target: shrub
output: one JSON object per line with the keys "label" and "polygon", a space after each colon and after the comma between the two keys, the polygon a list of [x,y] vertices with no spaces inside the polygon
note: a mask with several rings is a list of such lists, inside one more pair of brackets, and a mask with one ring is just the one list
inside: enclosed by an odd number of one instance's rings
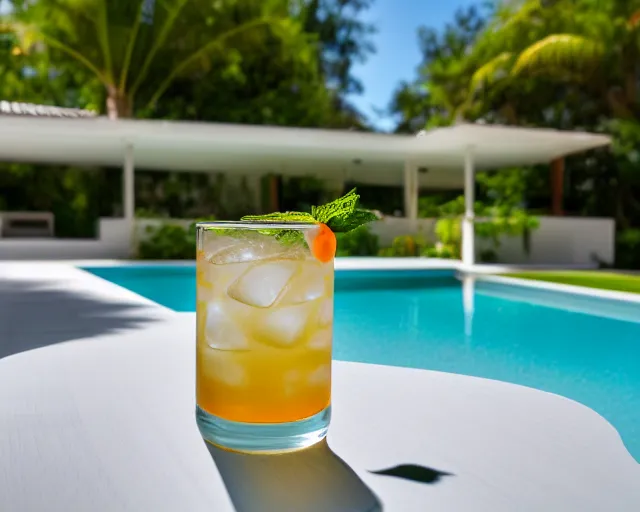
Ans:
{"label": "shrub", "polygon": [[347,233],[339,233],[336,235],[337,241],[337,249],[336,256],[342,257],[347,256],[373,256],[377,255],[379,248],[378,238],[375,234],[371,233],[370,229],[366,226],[362,226]]}
{"label": "shrub", "polygon": [[498,256],[495,250],[491,249],[486,249],[480,252],[480,261],[484,263],[497,263],[498,261]]}
{"label": "shrub", "polygon": [[616,236],[615,257],[615,267],[623,269],[640,269],[640,229],[636,228],[631,228],[620,231]]}
{"label": "shrub", "polygon": [[447,259],[459,259],[459,252],[452,246],[445,245],[441,243],[439,243],[434,246],[428,247],[423,251],[421,255],[425,257]]}
{"label": "shrub", "polygon": [[196,250],[195,241],[189,234],[187,229],[177,225],[166,224],[156,228],[150,226],[146,229],[150,236],[138,245],[138,259],[164,260],[195,259]]}
{"label": "shrub", "polygon": [[[478,237],[489,240],[493,246],[480,256],[483,261],[494,261],[498,258],[496,251],[499,247],[503,236],[522,237],[523,247],[526,252],[530,251],[531,233],[539,227],[539,221],[523,208],[526,182],[523,178],[524,171],[520,169],[513,169],[497,173],[486,173],[478,174],[477,178],[480,188],[491,204],[476,201],[474,205],[475,217],[475,232]],[[422,201],[423,211],[431,216],[438,217],[435,228],[438,244],[424,251],[425,256],[445,258],[461,258],[461,230],[465,209],[465,200],[462,195],[438,206],[435,200]]]}
{"label": "shrub", "polygon": [[138,251],[137,256],[139,259],[156,260],[172,260],[195,259],[196,255],[196,222],[216,220],[212,218],[202,218],[193,223],[186,229],[182,226],[171,224],[164,224],[158,227],[149,226],[146,230],[149,235],[149,237],[138,245]]}
{"label": "shrub", "polygon": [[436,257],[450,259],[459,259],[461,256],[461,243],[462,239],[461,230],[461,218],[457,217],[444,217],[437,221],[435,227],[435,232],[438,239],[438,244],[433,248],[436,254],[429,254],[430,257]]}
{"label": "shrub", "polygon": [[416,257],[421,256],[428,246],[425,240],[419,236],[404,235],[394,238],[391,247],[380,249],[378,255],[386,257]]}

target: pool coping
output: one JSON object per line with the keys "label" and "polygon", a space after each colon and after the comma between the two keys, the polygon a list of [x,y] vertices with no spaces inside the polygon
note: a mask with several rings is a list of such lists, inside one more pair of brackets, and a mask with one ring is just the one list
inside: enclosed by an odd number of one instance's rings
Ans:
{"label": "pool coping", "polygon": [[[508,277],[499,274],[507,272],[521,270],[521,266],[482,264],[466,265],[458,260],[431,258],[412,258],[400,257],[392,258],[370,257],[344,257],[335,259],[335,269],[339,271],[380,270],[447,270],[456,271],[462,275],[473,275],[476,279],[501,284],[545,290],[611,300],[615,300],[640,304],[640,294],[607,290],[533,280]],[[14,261],[8,260],[0,261],[0,268],[6,265],[31,265],[39,267],[53,265],[74,268],[81,272],[85,272],[82,267],[135,266],[180,266],[189,267],[195,264],[195,260],[148,260],[87,259],[83,260],[52,260]],[[525,268],[547,268],[544,266],[531,266]]]}
{"label": "pool coping", "polygon": [[[463,275],[472,275],[478,279],[502,284],[533,288],[605,299],[631,302],[640,304],[640,294],[585,287],[510,277],[499,275],[508,272],[522,270],[522,266],[513,266],[498,264],[482,264],[466,265],[458,260],[431,258],[414,258],[398,257],[392,258],[370,257],[344,257],[335,259],[335,270],[451,270],[456,271]],[[161,266],[165,265],[192,266],[196,263],[192,260],[165,260],[161,261],[149,260],[75,260],[64,262],[79,267],[98,267],[118,265],[123,266]],[[532,266],[527,268],[552,268],[547,266]]]}
{"label": "pool coping", "polygon": [[465,274],[472,274],[478,280],[500,284],[531,288],[562,293],[573,294],[595,298],[636,303],[640,304],[640,294],[633,293],[592,288],[581,286],[554,283],[532,279],[526,279],[503,276],[496,274],[476,273],[467,270]]}
{"label": "pool coping", "polygon": [[[368,257],[335,258],[335,270],[427,270],[431,269],[446,270],[458,270],[461,265],[460,261],[435,258],[408,258],[400,257],[390,258]],[[59,262],[78,267],[96,267],[121,266],[195,266],[195,260],[67,260]],[[40,264],[53,262],[50,261],[34,262]]]}
{"label": "pool coping", "polygon": [[45,288],[60,288],[111,302],[120,301],[131,304],[136,304],[148,311],[152,310],[162,316],[178,314],[173,310],[141,295],[131,290],[89,272],[77,265],[71,264],[67,261],[42,261],[35,265],[31,262],[17,261],[0,261],[0,279],[14,280],[26,283],[36,283]]}

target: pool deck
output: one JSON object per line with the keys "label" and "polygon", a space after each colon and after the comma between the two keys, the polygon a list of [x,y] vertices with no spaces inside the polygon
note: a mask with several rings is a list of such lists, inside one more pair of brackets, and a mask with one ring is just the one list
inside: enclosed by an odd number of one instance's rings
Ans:
{"label": "pool deck", "polygon": [[[0,510],[127,510],[253,512],[268,510],[353,510],[422,511],[426,510],[511,512],[551,510],[637,512],[640,508],[640,465],[631,457],[614,428],[593,410],[563,397],[507,383],[448,373],[336,361],[334,365],[334,414],[328,442],[331,450],[289,457],[286,467],[278,466],[280,458],[252,458],[204,448],[193,419],[194,343],[195,313],[177,313],[77,268],[68,262],[0,263],[0,433]],[[422,465],[421,483],[372,472],[402,464]],[[461,270],[454,262],[403,261],[403,267]],[[343,269],[382,267],[373,263],[340,260],[336,266]],[[399,268],[387,259],[388,268]]]}

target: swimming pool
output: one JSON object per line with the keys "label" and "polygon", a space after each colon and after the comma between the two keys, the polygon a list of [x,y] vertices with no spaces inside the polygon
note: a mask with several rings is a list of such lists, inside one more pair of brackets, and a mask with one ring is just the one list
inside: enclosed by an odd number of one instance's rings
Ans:
{"label": "swimming pool", "polygon": [[[451,271],[337,271],[336,278],[334,341],[334,359],[428,369],[495,379],[548,391],[581,402],[603,416],[617,429],[630,453],[640,462],[640,303],[629,303],[471,280],[462,285]],[[195,311],[195,266],[152,265],[84,268],[95,274],[177,311]]]}

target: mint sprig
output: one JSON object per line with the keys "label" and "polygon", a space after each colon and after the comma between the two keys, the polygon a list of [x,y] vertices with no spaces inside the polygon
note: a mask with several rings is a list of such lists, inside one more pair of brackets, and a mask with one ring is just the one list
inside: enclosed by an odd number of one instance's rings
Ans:
{"label": "mint sprig", "polygon": [[[279,212],[262,215],[249,215],[241,218],[246,221],[267,222],[320,222],[325,224],[335,233],[346,233],[367,223],[378,219],[377,215],[371,211],[358,208],[359,197],[355,188],[343,196],[331,202],[321,206],[312,206],[311,213],[290,211],[291,212]],[[284,230],[264,229],[265,234],[272,234],[281,240],[286,241],[298,239],[302,236],[299,232],[292,230]]]}

